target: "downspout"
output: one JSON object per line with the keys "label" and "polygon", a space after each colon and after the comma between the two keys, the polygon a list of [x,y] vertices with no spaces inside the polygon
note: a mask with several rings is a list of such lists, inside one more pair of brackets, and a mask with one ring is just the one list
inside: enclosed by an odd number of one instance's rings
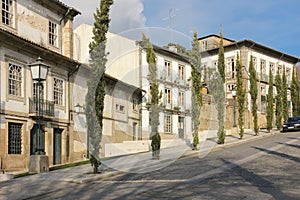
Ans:
{"label": "downspout", "polygon": [[71,116],[70,103],[71,105],[70,88],[70,77],[76,73],[79,69],[81,65],[82,64],[78,64],[74,70],[69,72],[67,77],[68,89],[68,96],[67,94],[68,101],[67,99],[68,103],[68,110],[67,108],[68,113],[67,128],[67,149],[66,147],[67,151],[66,153],[68,160],[69,163],[70,161],[70,132]]}

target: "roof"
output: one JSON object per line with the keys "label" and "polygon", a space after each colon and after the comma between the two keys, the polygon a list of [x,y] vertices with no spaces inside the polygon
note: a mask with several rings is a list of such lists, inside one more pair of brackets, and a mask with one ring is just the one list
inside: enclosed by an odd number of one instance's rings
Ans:
{"label": "roof", "polygon": [[[158,52],[163,54],[177,59],[185,62],[189,63],[189,57],[185,55],[180,54],[175,52],[162,47],[160,47],[156,45],[152,44],[153,46],[154,51]],[[143,49],[142,42],[143,41],[137,41],[137,45],[138,43]]]}
{"label": "roof", "polygon": [[[198,38],[198,40],[202,40],[210,37],[214,37],[221,38],[219,35],[213,34],[208,35],[203,37]],[[224,39],[231,42],[237,42],[234,40],[223,37],[223,39]]]}
{"label": "roof", "polygon": [[[287,62],[294,63],[300,62],[300,58],[282,52],[266,46],[253,41],[248,39],[245,39],[231,44],[224,46],[224,50],[225,52],[228,51],[241,48],[243,46],[255,50],[264,54],[269,55],[273,57]],[[218,52],[219,48],[215,48],[201,53],[202,57],[206,57],[211,55],[215,55],[219,53]]]}
{"label": "roof", "polygon": [[71,16],[74,17],[79,14],[81,14],[81,12],[72,7],[69,6],[58,0],[33,0],[36,2],[43,5],[43,7],[46,7],[53,10],[53,8],[55,8],[59,10],[59,12],[63,13],[67,13]]}

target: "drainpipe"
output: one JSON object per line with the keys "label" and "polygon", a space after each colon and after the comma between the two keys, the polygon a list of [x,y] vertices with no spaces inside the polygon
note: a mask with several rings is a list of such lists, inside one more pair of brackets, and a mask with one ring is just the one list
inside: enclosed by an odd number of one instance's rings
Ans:
{"label": "drainpipe", "polygon": [[76,73],[79,69],[81,65],[82,64],[78,64],[74,70],[69,72],[67,77],[68,89],[68,93],[67,97],[68,99],[67,98],[68,104],[67,109],[68,113],[67,132],[67,150],[66,155],[67,153],[68,162],[70,162],[70,132],[71,115],[70,104],[71,104],[70,93],[70,77],[74,75],[74,73]]}

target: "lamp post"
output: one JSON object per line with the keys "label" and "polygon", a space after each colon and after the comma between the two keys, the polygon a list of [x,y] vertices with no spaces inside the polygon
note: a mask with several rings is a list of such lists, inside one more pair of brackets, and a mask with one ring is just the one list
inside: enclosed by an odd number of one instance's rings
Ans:
{"label": "lamp post", "polygon": [[232,95],[234,102],[234,113],[233,111],[234,115],[234,122],[233,127],[236,127],[236,91],[234,87],[232,90]]}
{"label": "lamp post", "polygon": [[40,96],[41,90],[41,82],[46,80],[47,74],[50,67],[47,65],[43,63],[43,58],[42,60],[39,56],[35,63],[29,64],[29,65],[31,72],[33,81],[37,81],[36,96],[36,101],[37,125],[37,131],[35,139],[36,144],[36,148],[34,150],[34,154],[37,155],[45,155],[44,144],[43,130],[41,124],[42,116],[43,114],[41,106],[41,100]]}

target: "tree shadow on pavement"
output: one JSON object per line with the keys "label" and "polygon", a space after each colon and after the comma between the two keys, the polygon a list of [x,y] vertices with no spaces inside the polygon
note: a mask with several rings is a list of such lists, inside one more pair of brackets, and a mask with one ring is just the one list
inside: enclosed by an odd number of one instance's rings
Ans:
{"label": "tree shadow on pavement", "polygon": [[224,159],[222,159],[225,164],[226,162],[226,165],[234,165],[234,172],[241,176],[242,177],[253,186],[257,187],[261,192],[269,194],[275,199],[291,199],[291,197],[285,194],[273,183],[267,180],[261,176],[254,173],[236,164],[231,162]]}
{"label": "tree shadow on pavement", "polygon": [[291,147],[298,148],[300,148],[300,145],[290,144],[278,142],[276,143],[284,145]]}
{"label": "tree shadow on pavement", "polygon": [[267,153],[270,154],[282,157],[283,158],[285,158],[293,161],[298,162],[300,163],[300,158],[298,157],[293,156],[283,153],[278,152],[271,150],[266,149],[258,147],[252,147],[256,149]]}

